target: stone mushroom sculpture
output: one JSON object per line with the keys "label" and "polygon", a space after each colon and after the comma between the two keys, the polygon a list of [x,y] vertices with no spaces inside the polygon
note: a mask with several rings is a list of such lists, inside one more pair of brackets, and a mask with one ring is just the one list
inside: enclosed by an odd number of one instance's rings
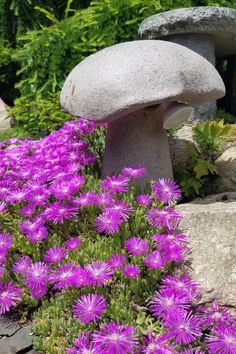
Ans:
{"label": "stone mushroom sculpture", "polygon": [[[168,11],[154,15],[144,20],[139,27],[139,34],[142,39],[160,39],[170,41],[185,46],[203,56],[214,65],[216,57],[223,57],[236,54],[236,11],[232,9],[224,7],[203,6],[201,7],[191,7]],[[206,119],[216,110],[216,100],[209,102],[195,105],[196,110],[195,114],[195,118]]]}
{"label": "stone mushroom sculpture", "polygon": [[169,42],[153,40],[144,40],[122,43],[106,48],[90,56],[76,66],[67,77],[61,92],[61,106],[73,115],[100,122],[108,122],[108,129],[102,171],[102,175],[105,176],[120,172],[123,167],[138,164],[147,167],[147,173],[140,184],[144,185],[147,181],[161,177],[173,178],[172,168],[167,135],[165,130],[175,126],[189,117],[194,110],[183,102],[210,100],[224,96],[225,91],[223,81],[213,66],[204,58],[192,51],[182,46]]}

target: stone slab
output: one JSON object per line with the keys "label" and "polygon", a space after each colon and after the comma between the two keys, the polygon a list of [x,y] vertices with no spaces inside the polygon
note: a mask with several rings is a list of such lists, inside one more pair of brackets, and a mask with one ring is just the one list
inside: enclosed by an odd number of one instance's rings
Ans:
{"label": "stone slab", "polygon": [[191,236],[190,244],[192,251],[192,265],[193,269],[192,273],[203,290],[203,296],[202,301],[211,301],[217,297],[223,304],[236,308],[236,193],[222,193],[177,206],[177,210],[181,211],[183,215],[183,219],[180,224],[180,229]]}
{"label": "stone slab", "polygon": [[27,349],[31,350],[32,348],[32,335],[30,331],[30,325],[23,327],[14,334],[13,336],[0,339],[0,353],[3,354],[14,354],[18,352],[19,351],[27,350]]}

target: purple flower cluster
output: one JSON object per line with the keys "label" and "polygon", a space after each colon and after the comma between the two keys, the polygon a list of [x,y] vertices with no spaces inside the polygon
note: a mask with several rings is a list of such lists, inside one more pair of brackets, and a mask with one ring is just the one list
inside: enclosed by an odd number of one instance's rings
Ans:
{"label": "purple flower cluster", "polygon": [[[0,155],[0,214],[15,208],[20,215],[21,221],[19,225],[22,240],[28,245],[40,251],[41,256],[14,252],[16,238],[7,233],[0,233],[0,314],[7,312],[21,301],[24,293],[29,294],[36,299],[42,299],[47,293],[74,288],[73,292],[78,292],[78,297],[73,307],[73,314],[80,324],[88,326],[73,342],[74,347],[66,349],[68,354],[89,353],[161,353],[201,354],[205,352],[214,353],[236,353],[236,331],[235,318],[215,300],[210,307],[200,307],[196,305],[200,295],[199,287],[189,275],[179,270],[174,272],[174,267],[181,265],[189,249],[187,236],[176,230],[182,215],[174,209],[174,203],[181,198],[181,191],[174,181],[167,179],[159,179],[151,185],[152,194],[130,195],[129,187],[135,179],[142,178],[146,168],[139,166],[124,167],[119,175],[107,177],[101,181],[96,191],[89,189],[83,170],[85,166],[93,163],[96,157],[89,152],[84,136],[94,131],[96,125],[82,119],[78,121],[66,123],[63,128],[38,141],[20,140],[10,140],[1,144]],[[155,333],[148,333],[139,340],[136,330],[133,326],[119,322],[114,318],[110,304],[110,296],[116,296],[116,288],[129,294],[142,290],[143,284],[151,299],[149,310],[145,308],[147,315],[155,317],[163,323],[164,332],[159,336]],[[96,245],[97,240],[108,241],[109,248],[90,259],[83,248],[90,236],[90,229],[94,235],[91,244]],[[12,282],[6,282],[9,271],[9,263],[22,288]],[[137,305],[146,306],[146,292],[143,298]],[[57,241],[53,244],[54,234],[59,235]],[[155,279],[154,283],[149,287],[149,279]],[[164,275],[161,283],[155,281]],[[153,294],[155,287],[159,290]],[[85,225],[89,231],[87,236]],[[79,237],[75,236],[79,229]]]}

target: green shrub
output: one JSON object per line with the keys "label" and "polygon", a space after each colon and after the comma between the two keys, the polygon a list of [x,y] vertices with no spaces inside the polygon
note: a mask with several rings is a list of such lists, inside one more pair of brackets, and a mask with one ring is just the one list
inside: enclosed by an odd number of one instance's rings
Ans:
{"label": "green shrub", "polygon": [[14,85],[17,79],[16,76],[17,65],[12,60],[12,56],[14,52],[14,49],[10,47],[7,41],[4,41],[0,39],[0,97],[9,104],[11,104],[16,96],[17,96],[18,92],[19,91],[14,88]]}
{"label": "green shrub", "polygon": [[38,98],[34,100],[30,100],[25,97],[21,97],[15,101],[15,106],[10,110],[10,114],[11,114],[16,118],[18,125],[25,133],[34,138],[39,137],[46,135],[54,130],[58,129],[67,121],[71,119],[71,115],[67,114],[60,108],[59,101],[59,94],[50,94],[47,99]]}

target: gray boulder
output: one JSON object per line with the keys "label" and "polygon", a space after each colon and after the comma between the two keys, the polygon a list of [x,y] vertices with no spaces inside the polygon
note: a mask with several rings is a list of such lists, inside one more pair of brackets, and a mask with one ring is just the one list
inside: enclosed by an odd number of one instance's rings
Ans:
{"label": "gray boulder", "polygon": [[13,119],[9,114],[7,110],[8,107],[7,106],[1,98],[0,99],[0,131],[3,130],[3,131],[11,128],[11,127],[13,123]]}
{"label": "gray boulder", "polygon": [[236,145],[234,145],[229,148],[223,152],[223,154],[219,157],[218,158],[215,163],[217,167],[219,177],[218,179],[217,188],[218,192],[229,191],[235,191],[236,193]]}
{"label": "gray boulder", "polygon": [[226,305],[236,307],[236,265],[235,261],[236,257],[236,193],[223,193],[177,206],[177,210],[181,211],[183,215],[183,219],[180,224],[180,228],[187,234],[191,235],[190,245],[192,250],[192,265],[193,269],[192,273],[202,288],[203,294],[202,302],[209,301],[218,298]]}

